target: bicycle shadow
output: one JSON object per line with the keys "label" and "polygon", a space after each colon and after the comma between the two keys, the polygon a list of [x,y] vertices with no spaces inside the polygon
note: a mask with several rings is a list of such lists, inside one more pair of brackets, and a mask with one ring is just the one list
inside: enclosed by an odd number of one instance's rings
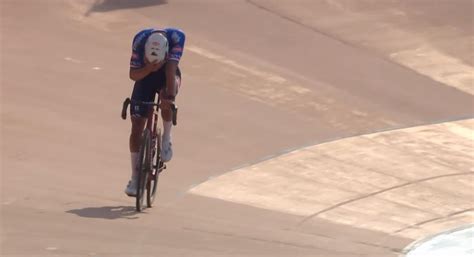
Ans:
{"label": "bicycle shadow", "polygon": [[164,5],[168,3],[168,0],[96,0],[90,7],[88,11],[86,12],[85,16],[89,16],[90,14],[95,12],[99,12],[99,13],[125,9],[130,9],[146,7],[158,5]]}
{"label": "bicycle shadow", "polygon": [[112,220],[117,219],[138,219],[138,212],[136,212],[135,208],[130,206],[106,206],[102,207],[91,207],[69,210],[65,212],[67,213],[74,214],[85,218],[89,218],[108,219]]}

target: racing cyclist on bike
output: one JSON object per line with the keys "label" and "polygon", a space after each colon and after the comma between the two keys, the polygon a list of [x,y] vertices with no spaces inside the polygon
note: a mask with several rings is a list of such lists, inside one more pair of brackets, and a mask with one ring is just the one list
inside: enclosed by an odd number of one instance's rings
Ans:
{"label": "racing cyclist on bike", "polygon": [[[181,82],[181,74],[178,65],[184,49],[185,35],[183,31],[175,28],[166,28],[164,29],[145,29],[136,34],[133,40],[129,75],[131,80],[135,81],[131,99],[146,102],[152,102],[155,98],[156,92],[159,92],[161,104],[160,105],[163,122],[163,131],[161,151],[161,155],[162,161],[167,162],[171,160],[173,154],[171,138],[172,118],[172,113],[171,106],[174,102]],[[148,107],[132,103],[130,111],[132,125],[129,144],[131,155],[131,163],[132,171],[131,178],[124,192],[129,196],[135,196],[137,185],[139,155],[139,151],[141,136],[146,124],[147,118]]]}

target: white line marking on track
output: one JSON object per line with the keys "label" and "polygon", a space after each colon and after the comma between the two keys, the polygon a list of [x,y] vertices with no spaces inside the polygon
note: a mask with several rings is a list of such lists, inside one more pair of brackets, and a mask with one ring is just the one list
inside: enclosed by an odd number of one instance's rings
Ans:
{"label": "white line marking on track", "polygon": [[65,57],[64,60],[74,63],[78,64],[81,63],[83,62],[81,61],[80,60],[69,57]]}
{"label": "white line marking on track", "polygon": [[244,66],[238,63],[223,56],[216,54],[204,49],[192,45],[187,47],[187,50],[205,57],[209,59],[217,61],[228,65],[256,76],[264,78],[272,82],[277,83],[282,83],[286,82],[286,79],[277,75],[257,70],[257,68]]}
{"label": "white line marking on track", "polygon": [[474,94],[474,89],[473,85],[474,79],[474,68],[470,65],[454,57],[441,52],[434,47],[428,44],[414,49],[405,50],[393,53],[389,56],[393,60],[433,79],[446,85],[453,87],[470,94]]}

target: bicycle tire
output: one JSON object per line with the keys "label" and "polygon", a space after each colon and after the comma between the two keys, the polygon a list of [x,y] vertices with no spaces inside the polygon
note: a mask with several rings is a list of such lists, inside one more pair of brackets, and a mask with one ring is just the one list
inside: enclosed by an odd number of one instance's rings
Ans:
{"label": "bicycle tire", "polygon": [[156,197],[156,193],[158,185],[160,171],[162,171],[160,169],[162,165],[161,158],[161,131],[159,128],[157,133],[154,147],[155,153],[153,157],[153,161],[152,166],[153,164],[152,172],[149,177],[148,179],[147,190],[147,207],[152,207],[152,205]]}
{"label": "bicycle tire", "polygon": [[143,133],[142,140],[140,148],[139,157],[139,169],[137,182],[136,203],[136,209],[139,213],[143,210],[144,204],[143,206],[144,200],[144,194],[145,192],[151,165],[150,147],[151,143],[150,132],[147,128]]}

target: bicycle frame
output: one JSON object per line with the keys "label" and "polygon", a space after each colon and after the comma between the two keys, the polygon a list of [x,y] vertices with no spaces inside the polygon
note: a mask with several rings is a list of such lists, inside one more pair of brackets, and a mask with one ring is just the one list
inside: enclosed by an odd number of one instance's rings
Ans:
{"label": "bicycle frame", "polygon": [[[146,125],[143,134],[143,138],[148,140],[143,140],[141,147],[145,147],[142,149],[147,149],[147,157],[143,157],[144,150],[140,150],[140,157],[141,161],[146,160],[145,163],[150,166],[146,168],[144,176],[145,176],[145,184],[142,184],[140,174],[138,177],[139,185],[137,189],[136,202],[136,210],[141,212],[143,203],[143,191],[139,190],[146,190],[147,207],[151,207],[155,198],[158,181],[158,177],[161,172],[166,169],[166,165],[162,162],[160,157],[161,145],[161,132],[158,127],[158,118],[160,107],[160,98],[158,93],[158,99],[154,102],[145,102],[133,100],[127,97],[123,103],[121,116],[124,120],[126,119],[128,106],[131,102],[148,106],[147,119]],[[171,104],[172,120],[173,125],[177,125],[177,112],[178,110],[175,104]],[[151,143],[152,145],[152,149],[149,148]]]}
{"label": "bicycle frame", "polygon": [[146,126],[145,129],[149,129],[151,131],[152,137],[153,138],[155,138],[157,136],[157,132],[159,112],[159,106],[160,102],[159,97],[158,95],[158,99],[155,106],[150,106],[149,108]]}
{"label": "bicycle frame", "polygon": [[126,119],[126,114],[128,106],[131,103],[146,105],[147,109],[146,124],[143,133],[140,149],[140,165],[146,164],[140,168],[140,173],[138,176],[138,184],[136,196],[136,207],[137,211],[141,211],[143,207],[144,193],[146,191],[147,206],[151,207],[154,200],[157,186],[159,173],[166,168],[160,158],[160,139],[161,133],[158,127],[158,120],[160,99],[159,98],[154,102],[144,102],[132,100],[128,98],[124,101],[122,111],[122,119]]}
{"label": "bicycle frame", "polygon": [[[158,93],[158,98],[156,102],[157,103],[151,102],[144,102],[132,100],[130,98],[126,98],[123,104],[122,112],[121,115],[122,119],[126,120],[126,116],[128,105],[132,102],[134,102],[151,106],[156,106],[156,109],[153,109],[153,112],[149,111],[147,118],[147,121],[149,121],[151,117],[151,121],[155,121],[153,125],[154,128],[156,128],[156,123],[158,119],[158,116],[153,117],[153,115],[158,115],[159,111],[160,99]],[[171,104],[172,116],[172,122],[175,127],[177,124],[177,115],[178,109],[175,104]],[[146,129],[147,128],[151,129],[152,128],[148,126],[148,124],[152,124],[148,122],[147,123]],[[153,131],[154,132],[157,130]]]}
{"label": "bicycle frame", "polygon": [[[152,143],[154,143],[156,139],[157,140],[161,140],[157,138],[158,134],[158,122],[159,118],[160,100],[159,93],[156,102],[146,102],[138,101],[128,98],[124,101],[123,105],[122,114],[122,119],[126,119],[126,112],[129,104],[132,103],[146,105],[148,109],[147,113],[147,117],[146,124],[144,130],[148,130],[150,131]],[[151,167],[152,170],[154,167]],[[173,111],[175,108],[174,106]]]}

